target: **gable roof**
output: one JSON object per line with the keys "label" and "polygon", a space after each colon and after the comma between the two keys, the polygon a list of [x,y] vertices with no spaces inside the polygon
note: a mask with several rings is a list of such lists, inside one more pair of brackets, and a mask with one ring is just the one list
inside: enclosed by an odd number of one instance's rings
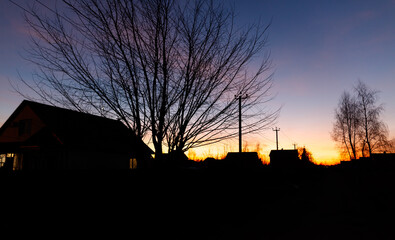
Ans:
{"label": "gable roof", "polygon": [[271,150],[270,154],[269,155],[271,159],[277,158],[292,159],[299,159],[298,150],[294,149],[290,150],[285,150],[281,149],[283,150]]}
{"label": "gable roof", "polygon": [[153,153],[151,149],[129,129],[120,121],[85,113],[75,111],[26,100],[24,100],[0,129],[0,136],[6,127],[10,125],[12,121],[18,114],[23,109],[28,105],[46,126],[55,136],[61,144],[69,146],[101,150],[124,151],[142,151],[150,154]]}

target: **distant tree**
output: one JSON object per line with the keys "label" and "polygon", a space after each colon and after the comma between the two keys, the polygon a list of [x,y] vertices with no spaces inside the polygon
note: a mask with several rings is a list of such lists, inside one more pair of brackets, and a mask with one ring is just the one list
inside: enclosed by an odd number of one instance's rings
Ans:
{"label": "distant tree", "polygon": [[359,140],[358,137],[360,123],[360,119],[359,114],[357,103],[355,97],[351,96],[349,92],[344,92],[342,95],[337,108],[335,112],[335,121],[332,132],[332,137],[335,141],[339,143],[342,148],[346,151],[348,155],[350,160],[357,158],[357,145]]}
{"label": "distant tree", "polygon": [[304,147],[303,148],[299,147],[298,149],[298,153],[299,157],[300,158],[302,162],[307,163],[313,163],[314,159],[312,153]]}
{"label": "distant tree", "polygon": [[391,143],[388,139],[388,129],[384,122],[379,118],[384,109],[382,105],[377,105],[378,95],[377,91],[369,89],[366,84],[359,80],[357,85],[354,89],[354,96],[347,92],[344,92],[339,102],[338,107],[335,112],[335,121],[332,132],[332,137],[347,154],[350,159],[355,159],[359,156],[368,157],[375,151],[384,151],[391,147]]}
{"label": "distant tree", "polygon": [[387,148],[386,151],[390,153],[395,153],[395,138],[394,138],[390,140],[389,139],[389,143]]}
{"label": "distant tree", "polygon": [[[123,0],[64,0],[56,6],[62,6],[63,11],[45,6],[38,0],[30,7],[23,7],[27,22],[30,26],[32,46],[26,58],[38,67],[38,72],[33,75],[33,82],[20,79],[37,94],[39,99],[55,105],[60,105],[77,110],[119,119],[123,122],[141,138],[148,135],[155,148],[156,157],[163,153],[163,146],[167,146],[169,151],[185,151],[190,148],[209,144],[237,136],[238,105],[234,95],[246,94],[250,97],[242,101],[243,109],[244,133],[259,131],[271,125],[278,115],[278,110],[272,111],[262,107],[257,112],[255,106],[264,104],[271,99],[269,92],[272,84],[270,57],[266,50],[268,25],[257,24],[238,28],[235,24],[235,15],[232,9],[227,8],[225,4],[207,0],[186,1],[170,0],[137,1]],[[248,69],[249,63],[261,59],[254,72]],[[40,9],[45,9],[46,14],[41,13]]]}
{"label": "distant tree", "polygon": [[359,114],[358,115],[360,118],[359,122],[360,124],[360,129],[359,136],[361,143],[361,153],[364,158],[371,155],[373,151],[378,150],[384,150],[388,147],[390,143],[387,138],[388,134],[388,128],[380,118],[380,116],[384,109],[382,105],[377,105],[378,91],[373,90],[368,88],[366,84],[359,80],[355,90]]}

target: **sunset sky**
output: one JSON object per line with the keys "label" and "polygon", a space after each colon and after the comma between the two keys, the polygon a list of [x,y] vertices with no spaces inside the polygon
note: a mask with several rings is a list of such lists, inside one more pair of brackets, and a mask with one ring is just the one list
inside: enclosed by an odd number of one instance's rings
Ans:
{"label": "sunset sky", "polygon": [[[359,79],[372,88],[380,91],[379,102],[385,104],[383,119],[388,126],[391,139],[395,136],[395,1],[279,1],[271,0],[265,1],[242,0],[234,2],[238,25],[252,23],[260,19],[264,23],[272,22],[269,32],[269,43],[268,48],[271,52],[274,76],[274,87],[272,93],[277,96],[270,104],[272,108],[283,107],[276,126],[280,128],[279,137],[279,148],[292,149],[295,142],[298,146],[306,146],[312,153],[317,162],[325,163],[338,161],[338,152],[330,134],[334,120],[334,112],[341,94],[345,90],[351,90]],[[19,74],[25,79],[30,79],[34,67],[21,58],[29,40],[28,31],[20,10],[7,0],[2,0],[0,4],[0,125],[2,125],[24,98],[13,92],[10,82],[17,83]],[[259,134],[244,137],[251,149],[258,143],[265,154],[275,147],[275,132],[269,129]],[[194,150],[199,155],[207,155],[224,151],[238,151],[238,138],[218,145]],[[23,5],[28,1],[14,0]]]}

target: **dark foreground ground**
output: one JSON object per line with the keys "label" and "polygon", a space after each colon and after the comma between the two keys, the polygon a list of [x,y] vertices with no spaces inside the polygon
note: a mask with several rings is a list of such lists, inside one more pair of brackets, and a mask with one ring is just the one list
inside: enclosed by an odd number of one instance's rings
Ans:
{"label": "dark foreground ground", "polygon": [[86,172],[17,174],[12,175],[0,174],[0,234],[12,234],[12,236],[49,237],[56,239],[61,237],[86,238],[92,239],[98,237],[117,239],[155,239],[167,237],[185,239],[395,239],[395,169],[344,169],[337,167],[296,170],[274,169],[267,168],[256,171],[158,170],[126,172],[98,173]]}

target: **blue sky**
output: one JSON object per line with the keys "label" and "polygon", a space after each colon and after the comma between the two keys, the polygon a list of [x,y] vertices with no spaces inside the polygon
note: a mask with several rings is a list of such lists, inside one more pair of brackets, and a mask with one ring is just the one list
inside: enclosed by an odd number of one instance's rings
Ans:
{"label": "blue sky", "polygon": [[[330,159],[337,156],[335,144],[330,137],[335,109],[339,98],[344,90],[351,90],[359,78],[369,86],[380,91],[380,102],[385,103],[385,112],[383,118],[389,127],[391,139],[395,134],[395,1],[277,1],[273,0],[263,1],[243,0],[234,2],[238,23],[241,25],[256,22],[259,18],[264,24],[272,20],[272,24],[269,30],[269,39],[268,50],[270,50],[273,63],[274,79],[275,86],[272,92],[278,95],[271,103],[273,107],[283,106],[277,125],[280,129],[280,147],[291,148],[293,141],[310,149],[317,159]],[[21,101],[22,97],[13,92],[9,82],[17,82],[19,72],[24,78],[29,79],[34,67],[21,58],[29,40],[28,31],[22,17],[20,10],[8,1],[0,1],[0,125],[4,122]],[[246,136],[245,140],[252,145],[259,141],[267,151],[274,148],[275,133],[269,130],[259,136]],[[23,0],[15,2],[22,3],[28,2]]]}
{"label": "blue sky", "polygon": [[[384,103],[386,112],[382,115],[390,130],[390,136],[394,137],[395,125],[395,51],[395,1],[389,1],[244,1],[237,4],[241,18],[253,21],[259,14],[265,19],[273,18],[270,34],[270,46],[275,72],[274,78],[276,86],[275,90],[278,94],[274,102],[283,105],[282,111],[278,124],[284,132],[285,136],[280,137],[280,144],[285,148],[292,147],[292,141],[310,148],[316,157],[331,158],[332,154],[337,152],[335,146],[330,137],[334,112],[340,96],[345,89],[351,91],[359,78],[371,87],[380,91],[380,102]],[[267,136],[274,139],[274,133],[267,132]],[[269,142],[270,147],[274,144]]]}

